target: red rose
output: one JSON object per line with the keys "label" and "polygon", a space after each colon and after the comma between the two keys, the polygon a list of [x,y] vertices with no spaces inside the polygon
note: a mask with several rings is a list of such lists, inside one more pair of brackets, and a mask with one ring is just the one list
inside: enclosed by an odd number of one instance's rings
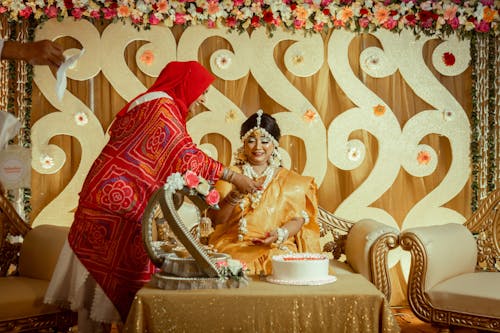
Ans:
{"label": "red rose", "polygon": [[328,8],[324,8],[326,9],[323,9],[323,14],[327,16],[331,15],[330,14],[330,10]]}
{"label": "red rose", "polygon": [[197,187],[200,181],[198,175],[192,171],[190,170],[188,170],[184,175],[184,179],[186,184],[188,187],[189,188],[193,188]]}
{"label": "red rose", "polygon": [[363,16],[368,14],[369,13],[368,9],[364,8],[363,7],[360,11],[360,15]]}
{"label": "red rose", "polygon": [[217,205],[220,199],[220,196],[218,191],[214,189],[212,189],[208,194],[205,199],[206,203],[210,205],[211,206]]}
{"label": "red rose", "polygon": [[236,25],[236,18],[233,16],[229,16],[226,20],[226,25],[229,27],[235,27]]}
{"label": "red rose", "polygon": [[263,18],[266,23],[272,23],[274,19],[272,11],[268,10],[269,11],[264,11],[263,14]]}
{"label": "red rose", "polygon": [[445,52],[442,57],[443,61],[446,66],[452,66],[454,65],[456,60],[454,54],[449,52]]}

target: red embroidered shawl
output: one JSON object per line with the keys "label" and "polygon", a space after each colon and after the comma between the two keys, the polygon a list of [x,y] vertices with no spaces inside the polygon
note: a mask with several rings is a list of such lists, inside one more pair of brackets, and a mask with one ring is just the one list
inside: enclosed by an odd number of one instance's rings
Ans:
{"label": "red embroidered shawl", "polygon": [[223,169],[223,165],[207,156],[196,147],[186,130],[184,110],[180,110],[176,102],[167,98],[161,98],[140,104],[129,111],[120,113],[111,128],[111,138],[90,169],[80,194],[79,204],[69,235],[69,243],[74,252],[116,307],[124,322],[136,292],[149,280],[154,268],[147,255],[143,246],[141,231],[141,219],[146,205],[152,193],[160,187],[171,173],[191,170],[210,181],[217,181]]}

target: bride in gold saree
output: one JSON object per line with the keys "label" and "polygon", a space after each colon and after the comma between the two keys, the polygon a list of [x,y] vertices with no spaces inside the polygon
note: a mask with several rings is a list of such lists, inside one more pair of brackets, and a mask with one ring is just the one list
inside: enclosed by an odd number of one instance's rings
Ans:
{"label": "bride in gold saree", "polygon": [[242,124],[240,134],[243,144],[237,153],[235,165],[231,167],[234,172],[241,173],[261,183],[260,189],[246,195],[241,194],[228,182],[220,180],[216,183],[216,188],[221,195],[220,210],[208,212],[216,228],[209,238],[209,243],[219,252],[227,253],[233,257],[246,263],[251,275],[272,274],[271,256],[293,252],[320,252],[317,198],[317,187],[312,177],[304,176],[282,167],[278,150],[280,135],[280,129],[275,119],[270,115],[259,110]]}

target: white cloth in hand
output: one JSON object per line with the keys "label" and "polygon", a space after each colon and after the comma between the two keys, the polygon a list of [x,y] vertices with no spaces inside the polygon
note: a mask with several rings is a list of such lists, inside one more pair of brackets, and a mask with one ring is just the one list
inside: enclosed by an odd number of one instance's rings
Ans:
{"label": "white cloth in hand", "polygon": [[67,82],[66,73],[67,69],[73,67],[76,62],[84,53],[85,49],[81,49],[81,51],[67,58],[63,64],[59,68],[56,75],[57,79],[56,84],[56,94],[59,101],[62,101],[63,96],[67,86]]}

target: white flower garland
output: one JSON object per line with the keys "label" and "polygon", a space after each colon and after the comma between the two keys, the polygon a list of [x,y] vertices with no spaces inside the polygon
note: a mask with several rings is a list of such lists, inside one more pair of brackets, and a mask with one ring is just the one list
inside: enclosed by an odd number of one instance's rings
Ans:
{"label": "white flower garland", "polygon": [[[272,180],[274,176],[276,170],[276,166],[272,165],[268,165],[267,167],[261,175],[258,175],[250,164],[245,163],[242,167],[243,174],[248,177],[254,179],[254,180],[263,176],[266,176],[261,189],[247,195],[249,204],[252,209],[256,208],[260,202],[263,193]],[[239,204],[241,210],[242,216],[239,221],[238,236],[238,240],[243,242],[244,236],[248,232],[247,227],[247,221],[243,214],[244,209],[246,205],[246,200],[241,200]]]}

